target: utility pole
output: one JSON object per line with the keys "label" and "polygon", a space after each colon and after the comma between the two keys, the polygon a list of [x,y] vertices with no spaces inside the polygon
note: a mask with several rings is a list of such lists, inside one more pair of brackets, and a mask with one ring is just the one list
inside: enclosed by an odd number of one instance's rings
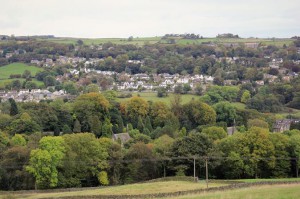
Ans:
{"label": "utility pole", "polygon": [[196,175],[195,162],[195,156],[193,157],[194,163],[194,181],[196,181]]}
{"label": "utility pole", "polygon": [[206,156],[205,160],[206,174],[206,183],[208,189],[208,159]]}

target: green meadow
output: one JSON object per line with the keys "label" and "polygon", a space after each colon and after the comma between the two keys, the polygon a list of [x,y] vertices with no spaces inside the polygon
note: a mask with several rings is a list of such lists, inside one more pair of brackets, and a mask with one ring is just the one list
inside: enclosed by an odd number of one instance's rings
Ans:
{"label": "green meadow", "polygon": [[23,63],[13,63],[8,65],[2,66],[0,68],[0,79],[9,79],[11,74],[20,74],[22,75],[25,70],[27,70],[31,72],[32,76],[35,76],[36,73],[40,71],[43,71],[43,69],[35,66],[30,66]]}
{"label": "green meadow", "polygon": [[[43,69],[35,66],[30,66],[23,63],[13,63],[8,65],[2,66],[0,68],[0,88],[4,88],[5,86],[6,85],[15,80],[19,80],[22,82],[26,80],[23,78],[17,78],[19,79],[12,78],[11,80],[10,75],[13,74],[18,74],[22,75],[25,70],[26,70],[30,71],[32,76],[35,76],[37,72],[42,71],[43,71]],[[36,83],[38,86],[42,86],[43,84],[44,83],[33,78],[32,81]]]}
{"label": "green meadow", "polygon": [[76,44],[79,39],[80,39],[83,41],[84,45],[94,45],[106,43],[110,42],[116,44],[131,44],[141,46],[145,44],[146,43],[152,44],[156,43],[160,41],[161,37],[151,37],[137,38],[133,38],[132,41],[129,41],[128,38],[93,38],[64,38],[56,37],[58,38],[43,39],[39,39],[41,40],[58,43],[69,44]]}
{"label": "green meadow", "polygon": [[[141,46],[147,43],[151,44],[160,43],[167,43],[167,40],[163,40],[160,36],[154,37],[136,37],[129,41],[128,38],[78,38],[58,37],[46,39],[37,39],[40,40],[47,41],[51,42],[67,44],[76,44],[79,39],[83,41],[85,45],[92,45],[101,44],[109,42],[116,44],[131,44]],[[287,38],[214,38],[190,39],[186,39],[178,37],[174,37],[175,43],[181,45],[200,44],[206,42],[212,42],[217,44],[234,43],[260,43],[263,45],[270,45],[283,46],[284,44],[289,45],[295,40]]]}
{"label": "green meadow", "polygon": [[[139,96],[143,98],[147,101],[157,102],[158,101],[164,102],[169,105],[170,105],[172,99],[174,95],[173,93],[169,93],[168,96],[164,97],[157,97],[157,93],[155,92],[131,92],[132,94],[132,96]],[[193,99],[199,99],[200,97],[200,96],[189,94],[183,94],[179,96],[181,96],[181,100],[182,104],[183,104],[187,103]],[[130,99],[131,98],[117,98],[117,101],[120,102],[126,101]]]}

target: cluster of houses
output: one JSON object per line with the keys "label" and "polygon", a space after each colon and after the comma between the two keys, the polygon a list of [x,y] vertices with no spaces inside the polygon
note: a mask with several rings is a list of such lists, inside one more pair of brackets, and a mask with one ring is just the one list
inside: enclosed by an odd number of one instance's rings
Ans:
{"label": "cluster of houses", "polygon": [[34,89],[30,90],[24,89],[23,90],[15,91],[17,90],[9,91],[0,91],[0,97],[2,102],[6,101],[10,98],[12,98],[17,102],[38,102],[42,100],[52,100],[62,98],[62,99],[67,98],[70,96],[64,91],[63,90],[51,92],[47,90],[43,89]]}
{"label": "cluster of houses", "polygon": [[145,74],[138,74],[130,76],[128,77],[130,77],[128,81],[118,83],[117,88],[118,86],[118,90],[128,90],[132,89],[134,90],[141,89],[152,90],[160,87],[165,88],[169,90],[174,90],[175,87],[179,85],[187,84],[193,89],[195,88],[197,84],[202,83],[208,83],[213,81],[215,79],[211,76],[195,75],[181,75],[177,74],[171,75],[167,73],[163,73],[165,74],[152,74],[151,77],[149,75]]}
{"label": "cluster of houses", "polygon": [[[5,58],[8,59],[15,55],[24,54],[26,53],[26,50],[13,50],[15,51],[7,52],[5,54]],[[0,54],[3,54],[4,52],[4,51],[0,49]]]}
{"label": "cluster of houses", "polygon": [[52,67],[56,65],[64,65],[69,64],[73,66],[74,67],[76,67],[79,63],[86,62],[86,58],[82,57],[73,57],[59,56],[59,58],[54,61],[53,59],[49,58],[42,60],[33,59],[30,63],[38,66],[45,67]]}

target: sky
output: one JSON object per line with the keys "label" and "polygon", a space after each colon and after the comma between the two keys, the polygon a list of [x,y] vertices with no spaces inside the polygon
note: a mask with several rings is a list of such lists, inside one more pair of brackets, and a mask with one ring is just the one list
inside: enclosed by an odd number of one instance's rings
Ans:
{"label": "sky", "polygon": [[214,37],[218,34],[227,33],[237,34],[242,37],[256,37],[265,38],[269,37],[286,38],[294,36],[300,36],[300,16],[299,12],[300,0],[187,0],[0,0],[0,35],[14,35],[18,36],[37,35],[53,35],[60,37],[101,38],[113,38],[144,37],[161,36],[165,34],[172,33],[182,34],[187,33],[193,33],[201,35],[205,37]]}

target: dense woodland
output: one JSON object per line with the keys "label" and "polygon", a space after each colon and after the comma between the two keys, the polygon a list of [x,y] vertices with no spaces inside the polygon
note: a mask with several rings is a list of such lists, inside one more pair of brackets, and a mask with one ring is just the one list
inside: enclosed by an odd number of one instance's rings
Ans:
{"label": "dense woodland", "polygon": [[[275,118],[270,114],[264,114],[252,109],[238,110],[227,101],[223,100],[211,105],[199,100],[193,100],[186,104],[182,104],[179,95],[172,99],[170,106],[162,102],[148,102],[139,97],[133,97],[123,103],[117,103],[114,99],[113,92],[99,93],[91,92],[79,96],[72,102],[66,102],[58,100],[52,102],[28,103],[15,103],[12,98],[9,102],[1,103],[0,126],[1,131],[0,170],[1,189],[10,190],[39,188],[74,187],[122,184],[143,181],[159,177],[179,175],[193,175],[193,157],[197,160],[197,176],[204,178],[204,158],[209,158],[209,172],[210,178],[243,178],[294,177],[298,175],[298,168],[300,153],[300,131],[296,129],[282,133],[269,133]],[[128,142],[112,141],[112,133],[119,133],[128,132],[131,138]],[[227,126],[233,125],[236,120],[237,131],[231,136],[227,136]],[[53,131],[55,136],[47,136],[42,132]],[[227,100],[233,100],[235,96],[227,96]]]}
{"label": "dense woodland", "polygon": [[[297,52],[300,43],[296,41],[292,45],[283,47],[265,46],[255,49],[246,48],[242,44],[237,48],[220,46],[215,47],[204,45],[183,45],[146,44],[141,47],[130,45],[117,45],[110,43],[103,44],[101,50],[96,50],[84,45],[69,45],[32,41],[19,43],[15,42],[2,43],[0,48],[10,51],[24,49],[26,53],[20,53],[9,58],[0,58],[0,64],[4,65],[11,62],[23,62],[28,63],[33,59],[51,58],[55,60],[59,55],[76,56],[88,58],[104,58],[103,62],[94,68],[100,70],[110,70],[118,72],[129,70],[132,74],[144,72],[149,73],[166,73],[203,74],[212,75],[220,80],[203,92],[199,90],[200,99],[192,99],[189,103],[182,104],[181,95],[175,95],[169,103],[147,101],[137,95],[121,103],[116,101],[117,93],[111,90],[98,92],[91,87],[84,88],[76,87],[74,83],[62,84],[53,82],[56,89],[72,85],[71,91],[79,95],[73,100],[62,100],[16,103],[13,99],[0,103],[0,189],[6,190],[58,188],[123,184],[143,181],[164,176],[185,175],[193,176],[193,159],[196,159],[196,175],[201,178],[205,177],[204,168],[205,158],[209,163],[209,177],[218,179],[298,177],[300,150],[300,136],[299,125],[292,125],[291,130],[281,133],[272,133],[273,124],[276,119],[274,114],[289,108],[300,109],[300,78],[295,78],[290,82],[280,82],[258,86],[253,81],[261,79],[269,58],[264,57],[283,58],[283,67],[299,73],[300,67],[291,60],[299,60],[300,56]],[[71,66],[57,66],[36,75],[43,81],[64,73]],[[112,134],[127,133],[132,137],[128,142],[112,141]],[[215,58],[236,57],[240,57],[239,62],[229,63],[224,60],[217,63]],[[225,79],[235,79],[237,86],[222,86]],[[227,136],[227,128],[231,126],[235,126],[236,130],[233,135]],[[144,60],[144,65],[127,63],[128,60]],[[246,105],[246,109],[235,107],[231,102],[239,102]],[[243,80],[251,80],[245,84],[237,84]],[[79,77],[73,77],[72,81],[77,81]]]}

